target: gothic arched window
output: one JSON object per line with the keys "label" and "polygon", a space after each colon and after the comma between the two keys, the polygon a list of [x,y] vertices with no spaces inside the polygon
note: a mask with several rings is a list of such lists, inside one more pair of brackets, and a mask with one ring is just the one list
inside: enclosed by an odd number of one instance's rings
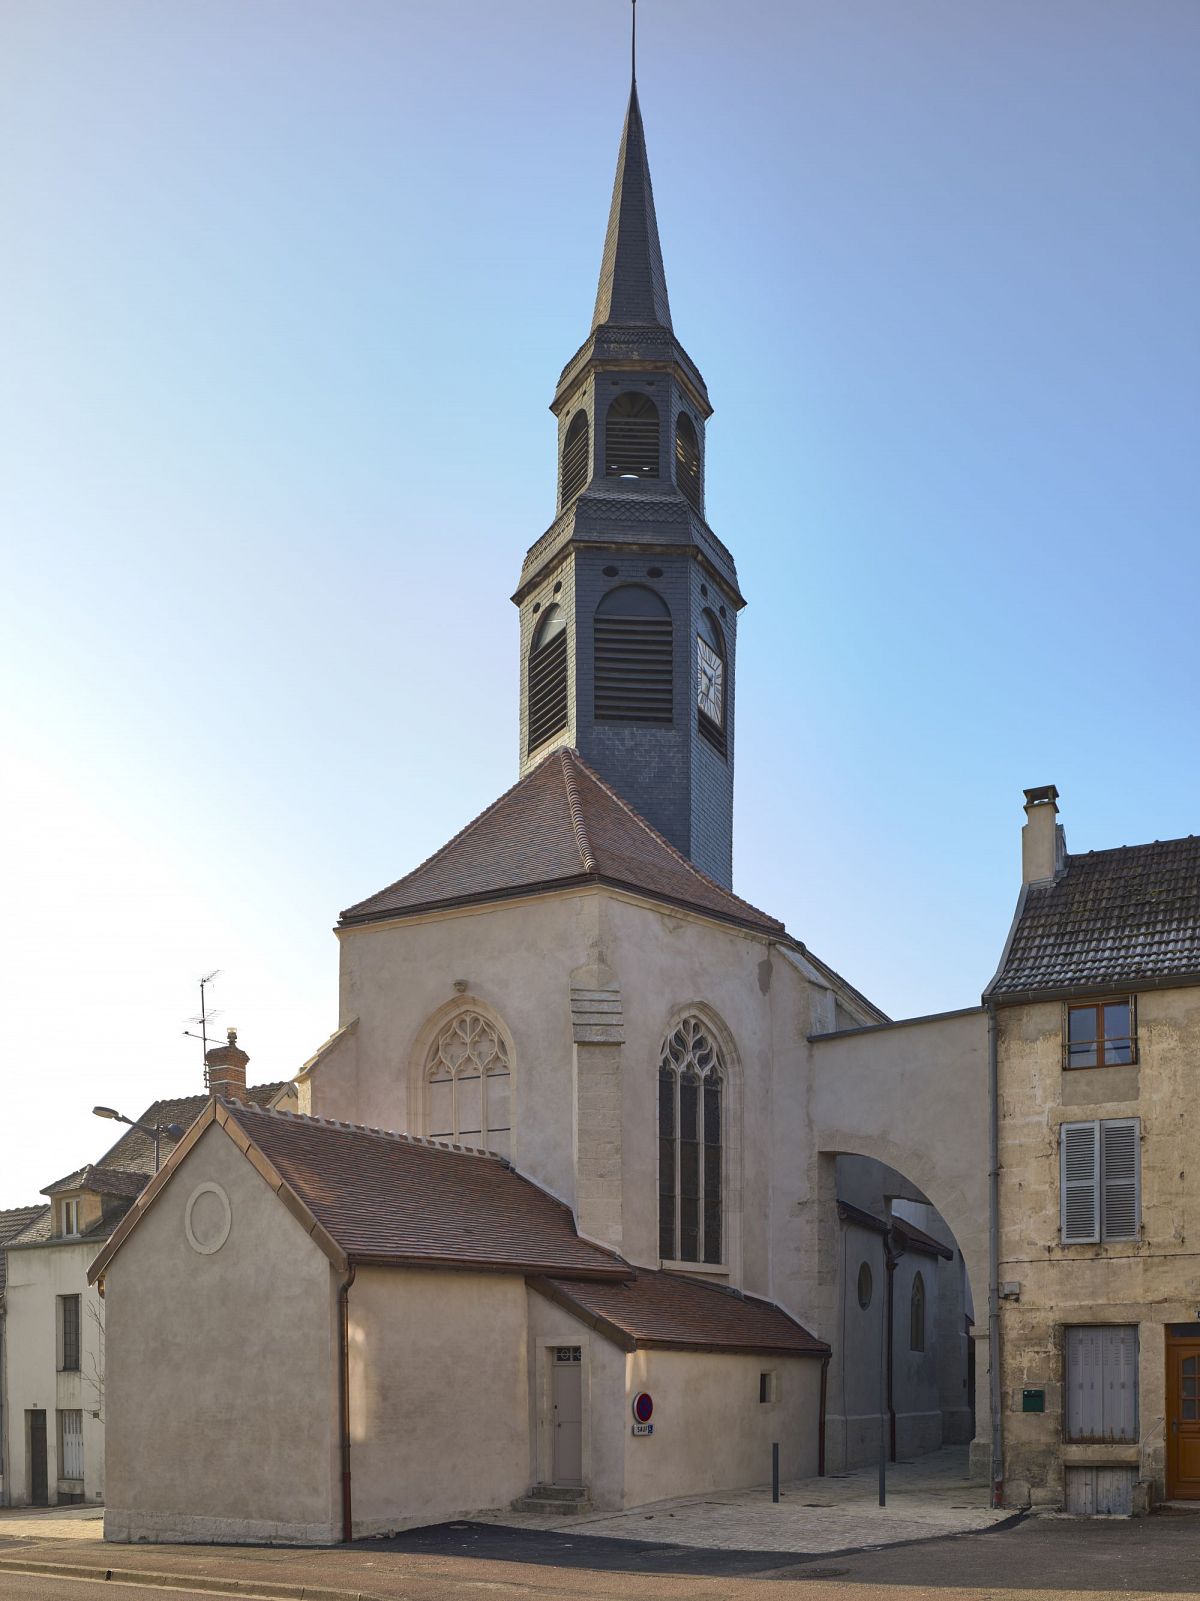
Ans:
{"label": "gothic arched window", "polygon": [[425,1063],[426,1133],[432,1137],[508,1155],[510,1146],[510,1099],[511,1069],[507,1045],[496,1027],[477,1012],[465,1011],[447,1021],[434,1040]]}
{"label": "gothic arched window", "polygon": [[527,668],[527,748],[530,753],[564,728],[568,719],[567,654],[566,620],[559,606],[551,605],[544,614],[533,636]]}
{"label": "gothic arched window", "polygon": [[647,395],[628,391],[614,399],[608,409],[605,430],[605,476],[621,478],[659,478],[660,439],[659,416],[656,405]]}
{"label": "gothic arched window", "polygon": [[922,1274],[918,1270],[912,1285],[910,1304],[910,1349],[915,1352],[923,1352],[925,1348],[926,1328],[925,1286]]}
{"label": "gothic arched window", "polygon": [[602,596],[594,617],[594,715],[597,720],[665,724],[673,722],[673,628],[669,607],[655,591],[640,585],[621,585]]}
{"label": "gothic arched window", "polygon": [[700,731],[722,755],[726,754],[727,745],[726,722],[726,650],[723,633],[715,615],[706,608],[699,618],[696,644],[697,656],[697,694],[698,724]]}
{"label": "gothic arched window", "polygon": [[560,507],[564,508],[582,489],[589,479],[589,427],[586,413],[579,410],[571,420],[567,428],[563,444],[560,479]]}
{"label": "gothic arched window", "polygon": [[696,431],[691,419],[685,412],[681,412],[677,420],[675,439],[676,484],[699,513],[701,506],[700,450]]}
{"label": "gothic arched window", "polygon": [[659,1070],[659,1251],[663,1260],[721,1263],[722,1259],[722,1095],[725,1076],[719,1049],[707,1024],[691,1015],[683,1019],[664,1039]]}

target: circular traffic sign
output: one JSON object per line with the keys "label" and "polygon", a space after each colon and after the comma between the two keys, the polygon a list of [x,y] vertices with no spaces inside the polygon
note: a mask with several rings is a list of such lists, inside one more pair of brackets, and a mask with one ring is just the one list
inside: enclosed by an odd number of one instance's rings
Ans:
{"label": "circular traffic sign", "polygon": [[633,1403],[633,1412],[636,1420],[641,1423],[648,1423],[653,1415],[654,1402],[648,1392],[639,1392],[635,1397]]}

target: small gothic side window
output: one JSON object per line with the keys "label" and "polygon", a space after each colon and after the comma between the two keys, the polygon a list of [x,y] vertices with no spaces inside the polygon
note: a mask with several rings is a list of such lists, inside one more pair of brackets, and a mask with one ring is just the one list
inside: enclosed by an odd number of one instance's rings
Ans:
{"label": "small gothic side window", "polygon": [[700,483],[700,456],[698,440],[692,420],[685,412],[681,412],[677,420],[675,442],[676,481],[679,488],[698,513],[701,508]]}
{"label": "small gothic side window", "polygon": [[659,478],[659,415],[655,403],[646,395],[634,392],[628,392],[617,397],[608,408],[605,429],[605,476],[612,478]]}
{"label": "small gothic side window", "polygon": [[567,638],[565,618],[559,606],[551,605],[544,614],[533,637],[527,669],[527,750],[532,752],[567,726],[568,717],[567,654]]}
{"label": "small gothic side window", "polygon": [[701,614],[697,634],[697,693],[698,725],[701,733],[723,757],[727,750],[726,717],[726,678],[724,637],[716,617],[706,608]]}
{"label": "small gothic side window", "polygon": [[429,1137],[451,1141],[508,1156],[510,1148],[510,1103],[511,1069],[506,1044],[496,1028],[477,1012],[463,1012],[446,1023],[431,1047],[426,1066],[426,1130]]}
{"label": "small gothic side window", "polygon": [[563,444],[560,481],[560,507],[565,508],[584,487],[589,478],[589,427],[586,413],[579,410],[571,420],[567,428]]}
{"label": "small gothic side window", "polygon": [[596,720],[664,724],[673,722],[673,630],[671,613],[658,593],[642,585],[622,585],[608,592],[597,606],[594,623],[594,715]]}
{"label": "small gothic side window", "polygon": [[925,1286],[923,1276],[918,1270],[912,1285],[910,1304],[910,1349],[915,1352],[924,1352],[925,1348],[926,1328]]}
{"label": "small gothic side window", "polygon": [[873,1275],[869,1264],[864,1260],[860,1265],[857,1278],[857,1297],[860,1307],[865,1310],[870,1307],[873,1291]]}
{"label": "small gothic side window", "polygon": [[722,1098],[724,1072],[719,1050],[706,1025],[697,1017],[684,1018],[663,1042],[659,1075],[659,1213],[660,1257],[665,1260],[720,1263],[722,1259]]}

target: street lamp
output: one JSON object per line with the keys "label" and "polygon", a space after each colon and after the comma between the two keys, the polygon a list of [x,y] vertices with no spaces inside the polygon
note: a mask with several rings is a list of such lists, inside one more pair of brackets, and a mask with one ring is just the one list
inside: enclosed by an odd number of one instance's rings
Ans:
{"label": "street lamp", "polygon": [[891,1343],[894,1321],[893,1278],[895,1267],[905,1248],[894,1229],[889,1227],[883,1238],[885,1279],[881,1294],[882,1312],[879,1409],[880,1425],[879,1460],[879,1506],[886,1506],[886,1465],[889,1447],[888,1437],[889,1393],[892,1366],[891,1355]]}
{"label": "street lamp", "polygon": [[149,1134],[153,1140],[154,1158],[154,1173],[157,1174],[160,1168],[160,1148],[161,1136],[165,1134],[176,1140],[180,1138],[185,1131],[177,1123],[146,1125],[131,1119],[112,1108],[104,1106],[94,1106],[92,1114],[105,1119],[119,1121]]}

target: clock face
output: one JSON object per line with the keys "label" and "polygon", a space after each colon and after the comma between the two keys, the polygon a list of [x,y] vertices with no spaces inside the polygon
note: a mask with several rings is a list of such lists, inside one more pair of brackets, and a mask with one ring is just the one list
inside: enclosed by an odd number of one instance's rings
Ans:
{"label": "clock face", "polygon": [[724,669],[722,660],[702,638],[697,635],[698,673],[697,701],[699,710],[718,727],[722,726],[724,702],[723,675]]}

